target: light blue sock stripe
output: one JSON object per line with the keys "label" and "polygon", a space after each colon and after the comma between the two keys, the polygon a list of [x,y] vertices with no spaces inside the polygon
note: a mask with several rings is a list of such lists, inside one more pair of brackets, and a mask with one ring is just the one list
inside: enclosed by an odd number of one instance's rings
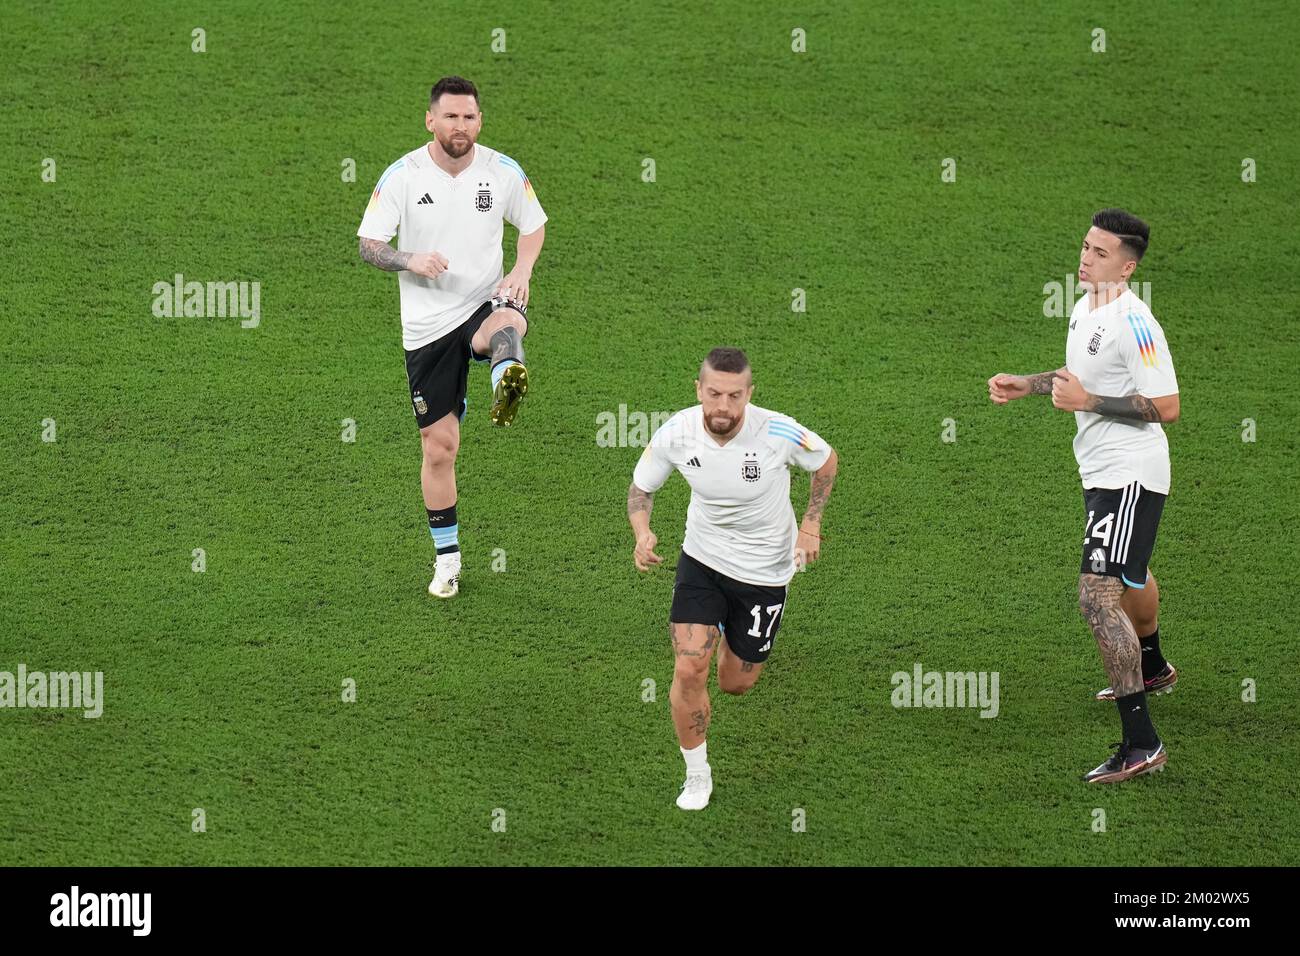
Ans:
{"label": "light blue sock stripe", "polygon": [[493,393],[495,389],[506,369],[513,364],[519,364],[516,359],[507,359],[496,364],[491,371],[491,382]]}
{"label": "light blue sock stripe", "polygon": [[430,531],[435,545],[440,548],[458,544],[458,524],[445,527],[430,527]]}

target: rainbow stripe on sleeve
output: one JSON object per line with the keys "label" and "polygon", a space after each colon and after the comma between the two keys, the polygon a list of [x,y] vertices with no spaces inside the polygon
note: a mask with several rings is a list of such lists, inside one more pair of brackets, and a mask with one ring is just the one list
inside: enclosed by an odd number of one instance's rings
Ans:
{"label": "rainbow stripe on sleeve", "polygon": [[378,201],[382,187],[391,174],[404,165],[404,160],[398,160],[388,167],[381,176],[373,192],[369,205],[374,206]]}
{"label": "rainbow stripe on sleeve", "polygon": [[1127,316],[1128,321],[1134,333],[1139,349],[1142,362],[1147,367],[1158,367],[1158,357],[1153,336],[1145,319],[1140,313],[1130,312]]}
{"label": "rainbow stripe on sleeve", "polygon": [[786,439],[808,451],[812,451],[813,447],[808,432],[789,420],[779,419],[774,419],[769,422],[769,435]]}
{"label": "rainbow stripe on sleeve", "polygon": [[523,182],[526,199],[531,202],[536,202],[536,196],[530,181],[520,165],[510,157],[500,154],[499,159],[501,163],[515,170],[521,178]]}

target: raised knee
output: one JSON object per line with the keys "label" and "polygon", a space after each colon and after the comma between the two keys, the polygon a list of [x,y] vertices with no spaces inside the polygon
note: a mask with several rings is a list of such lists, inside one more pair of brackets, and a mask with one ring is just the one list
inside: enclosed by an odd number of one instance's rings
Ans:
{"label": "raised knee", "polygon": [[512,309],[500,309],[491,315],[492,327],[488,337],[488,346],[494,346],[499,342],[508,342],[507,337],[497,341],[497,336],[508,330],[512,330],[520,341],[524,337],[526,328],[526,320],[516,311]]}
{"label": "raised knee", "polygon": [[521,333],[525,325],[525,319],[517,310],[510,308],[503,308],[493,311],[489,319],[495,325],[494,332],[506,327],[510,327]]}

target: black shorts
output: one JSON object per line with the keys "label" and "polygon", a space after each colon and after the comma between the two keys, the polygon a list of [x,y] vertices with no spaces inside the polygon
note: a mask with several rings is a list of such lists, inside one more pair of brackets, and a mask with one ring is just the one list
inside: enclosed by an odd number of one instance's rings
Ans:
{"label": "black shorts", "polygon": [[761,586],[738,581],[716,571],[683,552],[679,559],[673,593],[670,623],[718,624],[733,654],[746,662],[761,664],[769,656],[781,622],[787,594],[787,586]]}
{"label": "black shorts", "polygon": [[1154,549],[1157,531],[1166,496],[1149,490],[1135,482],[1120,489],[1084,489],[1086,524],[1081,567],[1081,573],[1120,577],[1128,587],[1145,588],[1147,577],[1147,566]]}
{"label": "black shorts", "polygon": [[526,317],[526,308],[506,299],[492,299],[484,303],[462,324],[447,334],[414,350],[405,351],[405,359],[412,406],[419,429],[425,428],[453,411],[462,419],[467,408],[467,389],[469,360],[487,362],[490,356],[473,354],[471,346],[472,339],[485,320],[497,309],[510,307]]}

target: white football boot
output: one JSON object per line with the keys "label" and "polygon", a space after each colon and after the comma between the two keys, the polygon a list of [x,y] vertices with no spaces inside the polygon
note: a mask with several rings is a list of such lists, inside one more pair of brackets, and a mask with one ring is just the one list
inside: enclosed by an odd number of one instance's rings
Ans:
{"label": "white football boot", "polygon": [[702,772],[696,773],[688,773],[681,792],[676,801],[678,807],[684,810],[701,810],[707,806],[713,789],[711,768]]}
{"label": "white football boot", "polygon": [[440,555],[436,557],[435,576],[427,588],[430,594],[438,598],[452,598],[458,593],[458,586],[461,567],[461,553],[457,551]]}

